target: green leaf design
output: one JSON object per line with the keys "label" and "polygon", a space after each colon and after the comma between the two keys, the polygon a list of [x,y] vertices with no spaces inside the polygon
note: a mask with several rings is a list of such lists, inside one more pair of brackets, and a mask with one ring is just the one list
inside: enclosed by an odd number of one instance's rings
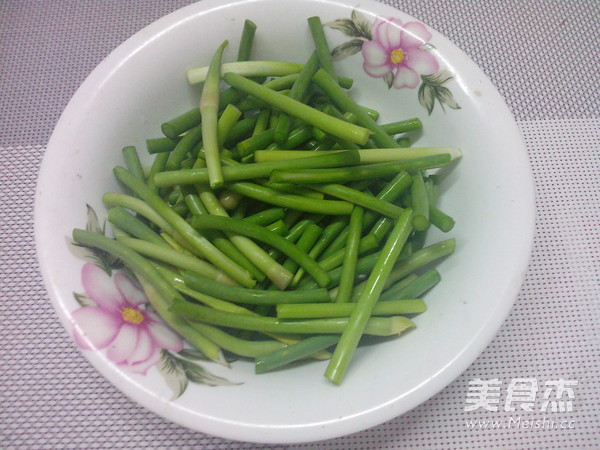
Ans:
{"label": "green leaf design", "polygon": [[87,211],[87,215],[86,230],[95,233],[105,235],[105,223],[101,227],[97,215],[94,209],[88,204],[86,204]]}
{"label": "green leaf design", "polygon": [[365,18],[366,17],[356,10],[352,10],[351,19],[338,19],[324,24],[330,28],[338,30],[350,37],[366,39],[367,40],[372,40],[371,23]]}
{"label": "green leaf design", "polygon": [[391,72],[389,73],[383,77],[383,79],[386,83],[390,90],[393,85],[394,78],[394,74],[395,73]]}
{"label": "green leaf design", "polygon": [[330,28],[338,30],[350,37],[362,37],[360,30],[356,26],[353,20],[347,19],[338,19],[331,22],[324,24]]}
{"label": "green leaf design", "polygon": [[442,106],[445,104],[449,107],[453,109],[461,109],[455,100],[452,93],[447,87],[439,87],[435,88],[436,97]]}
{"label": "green leaf design", "polygon": [[208,359],[201,351],[194,349],[187,348],[182,350],[182,351],[178,353],[178,356],[189,360],[196,361],[209,361],[209,357]]}
{"label": "green leaf design", "polygon": [[430,85],[423,82],[420,86],[418,92],[418,99],[420,104],[427,110],[429,115],[432,113],[435,103],[435,99],[434,88]]}
{"label": "green leaf design", "polygon": [[82,307],[93,306],[97,306],[97,304],[90,298],[87,295],[79,293],[73,292],[73,295],[78,304]]}
{"label": "green leaf design", "polygon": [[176,358],[173,354],[163,349],[161,352],[161,358],[159,366],[158,364],[158,369],[173,393],[172,401],[181,396],[185,391],[188,385],[188,378],[186,372],[180,359]]}
{"label": "green leaf design", "polygon": [[372,40],[372,35],[371,24],[366,18],[366,17],[355,9],[351,12],[351,19],[359,33],[361,37],[362,37],[368,40]]}
{"label": "green leaf design", "polygon": [[[119,269],[123,267],[122,261],[109,253],[100,250],[93,247],[89,247],[74,243],[74,245],[85,248],[89,251],[89,257],[93,262],[110,276],[113,270]],[[89,204],[86,204],[87,210],[86,230],[92,232],[105,235],[105,223],[101,226],[95,211]]]}
{"label": "green leaf design", "polygon": [[434,108],[436,99],[439,102],[441,107],[445,111],[444,105],[445,105],[453,109],[461,109],[450,90],[443,85],[453,79],[454,75],[449,70],[442,70],[434,74],[426,75],[421,75],[422,82],[418,92],[418,98],[421,105],[426,108],[429,114],[431,114]]}
{"label": "green leaf design", "polygon": [[190,382],[210,386],[225,386],[238,385],[242,383],[234,383],[222,377],[215,375],[192,360],[206,360],[205,356],[199,351],[192,349],[184,349],[179,354],[175,354],[163,349],[161,352],[161,359],[159,365],[157,365],[159,371],[173,392],[173,400],[179,398],[186,390]]}
{"label": "green leaf design", "polygon": [[188,380],[195,383],[211,386],[225,386],[238,385],[241,383],[234,383],[224,378],[215,375],[208,371],[203,367],[195,363],[185,360],[179,359]]}
{"label": "green leaf design", "polygon": [[442,70],[434,74],[428,75],[421,75],[422,80],[428,84],[438,87],[443,85],[454,78],[454,75],[450,71],[446,70]]}
{"label": "green leaf design", "polygon": [[353,55],[361,51],[362,45],[364,41],[360,39],[353,39],[337,46],[331,52],[332,58],[337,59],[342,59],[349,56]]}

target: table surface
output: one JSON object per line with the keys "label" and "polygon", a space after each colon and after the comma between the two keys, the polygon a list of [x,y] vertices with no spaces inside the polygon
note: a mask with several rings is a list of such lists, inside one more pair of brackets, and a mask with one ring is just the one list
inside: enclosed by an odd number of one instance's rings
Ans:
{"label": "table surface", "polygon": [[[301,445],[292,448],[353,449],[411,448],[600,448],[600,236],[600,182],[599,45],[600,5],[597,0],[558,1],[500,0],[385,0],[389,4],[425,22],[452,40],[482,68],[504,97],[523,134],[535,178],[537,215],[534,246],[530,266],[511,314],[487,349],[458,379],[421,406],[380,426],[338,439]],[[265,448],[251,443],[227,441],[182,428],[138,406],[102,378],[75,347],[51,307],[38,270],[32,230],[32,202],[39,165],[52,129],[71,96],[94,67],[122,41],[158,18],[192,2],[184,0],[28,1],[0,1],[0,195],[0,294],[0,448]],[[476,387],[477,379],[502,382],[500,405],[505,405],[512,388],[535,380],[539,387],[533,411],[468,410],[467,393]],[[566,389],[559,396],[556,391],[561,379]],[[551,405],[573,410],[552,412]]]}

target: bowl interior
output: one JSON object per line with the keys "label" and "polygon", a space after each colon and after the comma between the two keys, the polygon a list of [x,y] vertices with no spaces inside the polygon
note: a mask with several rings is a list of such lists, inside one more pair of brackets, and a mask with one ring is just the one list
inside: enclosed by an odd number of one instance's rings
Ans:
{"label": "bowl interior", "polygon": [[[338,73],[354,78],[353,96],[361,103],[381,111],[381,123],[415,117],[421,118],[425,129],[414,146],[460,146],[465,157],[445,173],[441,207],[456,219],[456,228],[447,235],[432,230],[427,241],[434,242],[451,236],[457,238],[457,252],[438,266],[443,282],[425,297],[429,311],[415,319],[417,328],[403,337],[358,350],[344,383],[335,388],[322,376],[326,363],[313,363],[260,376],[254,375],[252,362],[238,361],[228,368],[206,363],[208,369],[241,385],[212,388],[195,384],[176,402],[159,374],[152,370],[145,377],[121,372],[99,352],[84,351],[86,357],[117,387],[151,410],[188,427],[227,438],[260,442],[299,442],[339,436],[373,426],[409,410],[436,393],[466,369],[493,337],[512,305],[527,266],[533,231],[533,196],[529,166],[516,125],[498,92],[473,62],[444,37],[427,27],[432,33],[433,51],[441,66],[455,74],[448,86],[461,109],[435,107],[430,115],[418,102],[417,89],[389,89],[382,80],[366,75],[360,53],[336,62]],[[356,7],[371,24],[377,16],[400,18],[404,22],[416,20],[378,2],[343,3],[338,1],[297,0],[279,1],[260,0],[231,2],[204,1],[179,10],[144,29],[114,51],[88,78],[69,104],[55,130],[43,161],[36,197],[36,237],[41,268],[51,297],[62,320],[70,330],[70,313],[78,307],[71,293],[82,290],[78,277],[82,264],[68,244],[72,229],[85,226],[86,203],[94,207],[101,220],[107,216],[100,197],[107,191],[120,191],[110,169],[122,164],[120,148],[131,144],[143,151],[146,138],[160,137],[160,123],[198,104],[200,90],[186,84],[186,69],[206,65],[219,43],[228,38],[230,45],[224,60],[233,61],[244,19],[251,19],[258,25],[253,58],[305,62],[313,48],[306,18],[318,14],[324,22],[350,17]],[[332,47],[350,39],[339,31],[325,28]]]}

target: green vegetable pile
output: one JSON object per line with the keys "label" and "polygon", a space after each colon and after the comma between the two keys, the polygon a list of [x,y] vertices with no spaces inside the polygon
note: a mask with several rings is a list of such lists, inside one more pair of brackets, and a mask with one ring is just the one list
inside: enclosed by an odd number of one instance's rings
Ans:
{"label": "green vegetable pile", "polygon": [[377,111],[356,103],[348,93],[353,80],[336,74],[319,17],[307,20],[316,48],[306,63],[249,60],[256,26],[250,21],[245,21],[236,62],[222,63],[226,41],[218,48],[208,66],[188,71],[189,83],[202,86],[200,106],[162,124],[163,137],[147,139],[147,151],[155,157],[150,168],[143,168],[135,146],[122,149],[126,167],[114,167],[114,175],[129,193],[106,193],[103,198],[115,238],[77,229],[72,234],[79,245],[97,248],[118,257],[138,278],[156,312],[191,345],[216,362],[222,359],[222,351],[244,358],[254,358],[257,373],[265,373],[299,360],[330,359],[324,375],[339,385],[363,336],[396,336],[415,326],[410,318],[426,310],[422,295],[440,281],[440,275],[431,265],[454,251],[455,243],[452,238],[425,246],[425,238],[431,225],[449,233],[455,221],[436,206],[441,178],[429,170],[445,166],[462,155],[457,148],[410,148],[405,134],[423,127],[417,118],[379,125]]}

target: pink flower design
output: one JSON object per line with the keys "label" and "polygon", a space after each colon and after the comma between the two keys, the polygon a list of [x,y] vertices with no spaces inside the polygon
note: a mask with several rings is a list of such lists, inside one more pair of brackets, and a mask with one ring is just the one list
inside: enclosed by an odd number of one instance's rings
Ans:
{"label": "pink flower design", "polygon": [[403,25],[400,19],[392,18],[377,18],[373,25],[372,30],[373,40],[363,42],[361,51],[364,59],[363,68],[368,75],[377,78],[382,78],[388,76],[393,77],[392,85],[396,88],[415,88],[419,83],[420,74],[427,75],[436,72],[440,66],[434,56],[429,52],[420,48],[431,39],[432,35],[423,24],[416,22],[409,22]]}
{"label": "pink flower design", "polygon": [[83,349],[106,349],[106,356],[114,363],[136,373],[145,375],[148,369],[159,362],[161,349],[179,352],[183,349],[183,339],[165,325],[157,314],[144,308],[148,302],[142,290],[128,277],[120,272],[111,277],[93,263],[86,263],[82,270],[82,283],[88,297],[95,302],[95,306],[84,306],[73,312],[72,317],[74,324],[74,335],[77,345]]}

